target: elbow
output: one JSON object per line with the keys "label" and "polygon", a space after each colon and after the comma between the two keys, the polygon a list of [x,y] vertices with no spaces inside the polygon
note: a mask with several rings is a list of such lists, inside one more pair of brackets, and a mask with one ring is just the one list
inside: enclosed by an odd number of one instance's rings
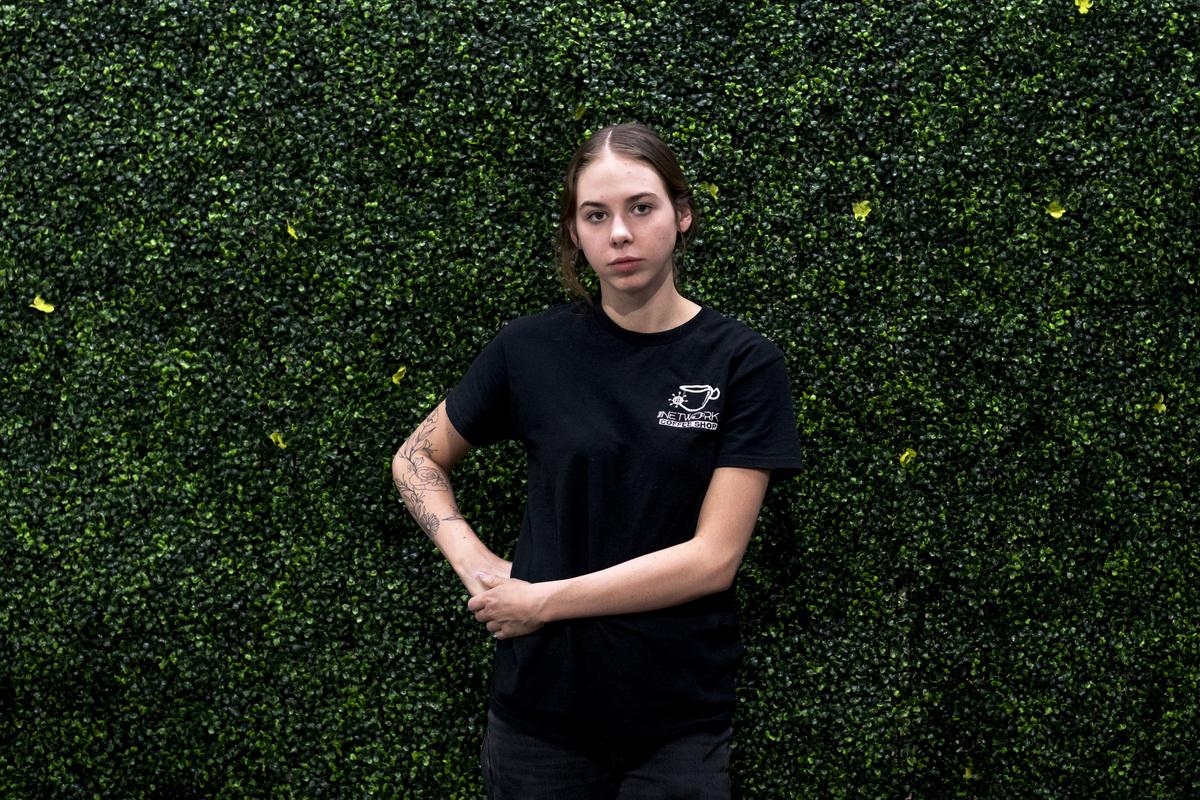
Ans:
{"label": "elbow", "polygon": [[732,587],[741,561],[740,557],[726,553],[716,552],[707,558],[702,581],[707,593],[717,593],[725,591]]}
{"label": "elbow", "polygon": [[400,447],[394,455],[391,464],[391,471],[394,481],[399,482],[408,474],[411,472],[412,466],[411,457],[407,450],[407,442]]}
{"label": "elbow", "polygon": [[738,564],[735,563],[730,566],[716,570],[712,579],[713,583],[713,593],[717,593],[726,591],[732,587],[737,572]]}

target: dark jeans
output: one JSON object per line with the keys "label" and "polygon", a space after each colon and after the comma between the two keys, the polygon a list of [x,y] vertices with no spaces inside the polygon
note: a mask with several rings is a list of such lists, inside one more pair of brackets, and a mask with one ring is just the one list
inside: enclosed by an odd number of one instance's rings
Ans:
{"label": "dark jeans", "polygon": [[551,741],[519,731],[490,713],[480,759],[488,800],[698,800],[729,800],[730,781],[728,773],[730,730],[690,732],[674,738],[635,744],[620,743],[581,747]]}

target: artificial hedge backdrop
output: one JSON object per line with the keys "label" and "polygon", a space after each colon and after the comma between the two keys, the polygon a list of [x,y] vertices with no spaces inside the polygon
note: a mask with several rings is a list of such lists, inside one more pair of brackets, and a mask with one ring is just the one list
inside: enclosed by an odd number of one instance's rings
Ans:
{"label": "artificial hedge backdrop", "polygon": [[[1198,16],[1192,0],[1080,0],[587,3],[479,0],[445,3],[25,0],[0,5],[0,793],[10,798],[475,798],[490,641],[469,615],[454,576],[404,512],[388,475],[392,452],[505,321],[564,299],[550,272],[555,191],[570,150],[600,124],[640,119],[661,129],[695,183],[705,227],[684,268],[685,293],[768,334],[786,352],[809,470],[773,490],[739,580],[749,652],[742,674],[733,771],[739,797],[1197,797],[1200,657],[1197,428]],[[519,520],[523,463],[516,448],[475,452],[457,477],[462,510],[499,549],[510,545]]]}

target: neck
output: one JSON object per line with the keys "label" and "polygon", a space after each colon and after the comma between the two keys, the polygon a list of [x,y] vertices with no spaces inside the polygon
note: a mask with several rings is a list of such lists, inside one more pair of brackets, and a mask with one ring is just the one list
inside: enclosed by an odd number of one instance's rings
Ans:
{"label": "neck", "polygon": [[606,315],[620,327],[630,331],[642,333],[655,333],[676,328],[691,319],[700,309],[699,305],[683,297],[676,288],[673,281],[668,280],[656,291],[646,296],[633,296],[611,292],[601,292],[601,305]]}

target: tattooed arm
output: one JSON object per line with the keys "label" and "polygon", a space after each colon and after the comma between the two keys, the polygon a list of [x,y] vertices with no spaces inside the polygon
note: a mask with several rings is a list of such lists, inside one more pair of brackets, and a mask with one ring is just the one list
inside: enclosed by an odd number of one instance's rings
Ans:
{"label": "tattooed arm", "polygon": [[492,553],[480,540],[458,510],[448,475],[454,465],[471,448],[447,417],[443,401],[428,416],[408,438],[394,456],[392,463],[393,480],[407,508],[419,525],[441,550],[472,596],[486,590],[478,576],[479,572],[509,575],[511,564]]}

